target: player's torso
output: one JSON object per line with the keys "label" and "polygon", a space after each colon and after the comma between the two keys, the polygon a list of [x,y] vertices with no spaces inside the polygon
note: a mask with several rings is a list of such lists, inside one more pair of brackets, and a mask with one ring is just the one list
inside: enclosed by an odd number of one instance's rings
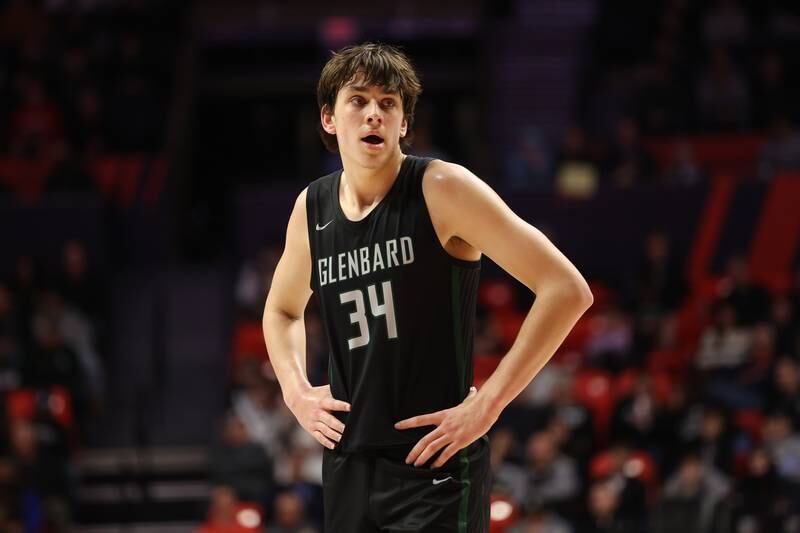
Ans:
{"label": "player's torso", "polygon": [[377,447],[403,446],[414,442],[428,430],[399,432],[393,428],[394,422],[408,417],[449,407],[460,402],[466,394],[472,378],[471,360],[475,302],[480,261],[461,261],[449,256],[441,246],[430,219],[422,192],[422,177],[428,160],[407,155],[393,186],[381,202],[361,221],[348,220],[341,209],[338,196],[340,172],[318,179],[309,186],[307,200],[309,236],[312,259],[312,289],[316,292],[331,350],[329,377],[334,397],[349,401],[354,409],[342,419],[347,427],[340,446],[345,451]]}

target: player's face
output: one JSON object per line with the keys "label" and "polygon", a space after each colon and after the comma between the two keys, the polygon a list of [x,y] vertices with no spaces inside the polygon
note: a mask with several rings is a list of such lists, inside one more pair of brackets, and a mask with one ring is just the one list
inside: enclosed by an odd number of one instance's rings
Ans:
{"label": "player's face", "polygon": [[322,112],[323,126],[327,132],[335,134],[342,158],[353,159],[364,167],[373,168],[382,165],[400,150],[399,143],[401,137],[406,136],[407,126],[402,105],[402,99],[398,93],[387,93],[382,86],[367,86],[358,78],[343,87],[338,93],[333,115]]}

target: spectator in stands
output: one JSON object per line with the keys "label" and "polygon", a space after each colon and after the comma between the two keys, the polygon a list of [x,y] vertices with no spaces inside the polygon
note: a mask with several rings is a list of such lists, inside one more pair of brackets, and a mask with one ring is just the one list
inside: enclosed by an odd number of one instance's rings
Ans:
{"label": "spectator in stands", "polygon": [[706,182],[708,178],[705,172],[695,159],[694,151],[690,143],[685,141],[676,141],[672,155],[672,159],[668,166],[663,173],[662,182],[669,185],[686,186],[691,186]]}
{"label": "spectator in stands", "polygon": [[749,124],[750,111],[749,106],[749,90],[744,78],[739,72],[733,63],[727,50],[721,47],[716,47],[711,50],[709,64],[701,77],[697,87],[697,106],[702,125],[710,130],[741,130]]}
{"label": "spectator in stands", "polygon": [[10,152],[16,155],[33,158],[41,157],[46,154],[53,143],[60,141],[63,137],[63,128],[61,114],[56,105],[48,98],[43,82],[34,78],[22,77],[19,84],[22,92],[21,98],[22,102],[12,116],[10,126]]}
{"label": "spectator in stands", "polygon": [[637,451],[631,447],[630,443],[622,439],[615,439],[607,451],[598,453],[592,460],[589,468],[592,479],[596,481],[606,481],[613,486],[615,493],[614,515],[624,523],[642,525],[646,519],[647,513],[647,488],[645,484],[645,465],[643,461],[643,452]]}
{"label": "spectator in stands", "polygon": [[82,156],[96,156],[104,153],[107,143],[107,129],[106,120],[103,114],[103,100],[96,88],[87,86],[80,89],[75,97],[76,101],[70,110],[69,119],[67,124],[70,140],[76,152]]}
{"label": "spectator in stands", "polygon": [[748,461],[746,474],[736,483],[727,512],[729,514],[724,519],[731,526],[730,531],[746,531],[778,532],[786,531],[791,515],[796,520],[800,511],[792,504],[797,495],[792,493],[793,488],[778,476],[767,451],[763,448],[757,448],[751,452]]}
{"label": "spectator in stands", "polygon": [[12,292],[8,286],[4,283],[0,282],[0,334],[14,336],[19,333],[19,321],[14,304]]}
{"label": "spectator in stands", "polygon": [[289,491],[280,493],[276,498],[274,505],[273,521],[269,524],[268,529],[269,533],[318,533],[318,529],[311,525],[305,514],[305,506],[303,501],[299,495]]}
{"label": "spectator in stands", "polygon": [[763,437],[764,445],[769,454],[779,476],[784,479],[793,483],[800,483],[800,435],[795,430],[791,417],[788,413],[777,410],[767,415],[763,428]]}
{"label": "spectator in stands", "polygon": [[104,397],[105,375],[102,363],[96,351],[93,326],[80,311],[64,302],[62,295],[56,290],[48,288],[42,291],[39,304],[33,319],[33,329],[35,337],[40,345],[47,347],[45,351],[57,350],[53,353],[62,353],[66,348],[77,356],[79,379],[83,388],[75,393],[79,394],[75,401],[83,404],[84,409],[99,408]]}
{"label": "spectator in stands", "polygon": [[719,504],[727,495],[730,489],[727,479],[708,465],[694,452],[689,452],[684,458],[678,470],[665,484],[663,494],[653,514],[652,526],[655,533],[670,533],[674,532],[701,533],[709,531]]}
{"label": "spectator in stands", "polygon": [[33,348],[32,323],[36,299],[38,298],[38,286],[41,280],[37,266],[32,257],[24,255],[17,258],[14,276],[10,286],[16,311],[16,319],[18,326],[18,339],[25,351]]}
{"label": "spectator in stands", "polygon": [[686,385],[677,380],[672,383],[668,396],[658,419],[655,439],[656,447],[654,454],[659,466],[659,474],[663,479],[674,471],[681,458],[681,450],[686,438],[686,428],[692,414],[692,409],[690,405]]}
{"label": "spectator in stands", "polygon": [[551,185],[553,171],[551,156],[543,132],[535,126],[526,126],[521,132],[518,138],[514,139],[515,143],[514,151],[507,155],[506,164],[507,185],[512,193],[530,191],[545,190]]}
{"label": "spectator in stands", "polygon": [[653,182],[656,176],[656,167],[654,159],[641,142],[638,125],[632,117],[623,117],[616,123],[614,141],[607,154],[603,166],[605,175],[610,184],[616,187],[628,187],[639,184]]}
{"label": "spectator in stands", "polygon": [[280,255],[280,249],[266,247],[259,250],[255,258],[244,263],[241,268],[236,287],[236,303],[247,318],[259,318],[262,312],[267,290],[271,283],[273,273]]}
{"label": "spectator in stands", "polygon": [[636,354],[632,353],[634,333],[631,317],[626,313],[615,303],[610,303],[605,310],[593,319],[591,336],[586,345],[587,363],[616,372],[628,367],[633,363]]}
{"label": "spectator in stands", "polygon": [[700,458],[706,466],[720,472],[732,472],[734,466],[736,433],[730,421],[728,412],[724,407],[709,403],[702,407],[698,432],[690,438],[691,444],[697,451]]}
{"label": "spectator in stands", "polygon": [[[66,465],[61,459],[43,451],[39,443],[36,427],[31,421],[22,419],[14,422],[11,429],[11,444],[13,467],[21,495],[25,500],[23,515],[26,526],[37,524],[49,531],[65,533],[69,530],[71,520],[68,502],[71,497]],[[39,531],[36,527],[29,529],[25,531]]]}
{"label": "spectator in stands", "polygon": [[800,368],[796,360],[786,357],[782,357],[776,362],[773,379],[770,389],[767,396],[767,409],[774,411],[779,410],[785,412],[791,416],[793,423],[795,427],[800,427]]}
{"label": "spectator in stands", "polygon": [[769,51],[760,60],[756,77],[753,101],[758,104],[754,107],[754,125],[764,131],[770,126],[770,122],[776,117],[783,116],[794,117],[797,104],[794,97],[794,93],[787,83],[785,72],[785,63],[781,55],[776,51]]}
{"label": "spectator in stands", "polygon": [[656,230],[648,234],[645,241],[644,252],[641,260],[636,278],[637,282],[633,299],[638,302],[637,313],[655,314],[659,319],[664,314],[675,310],[682,304],[688,289],[688,284],[683,274],[684,266],[678,257],[673,253],[669,236],[665,232]]}
{"label": "spectator in stands", "polygon": [[752,336],[750,331],[737,325],[737,313],[736,308],[732,303],[723,301],[716,303],[713,313],[713,323],[703,332],[695,362],[698,369],[714,376],[728,376],[739,370],[745,365],[752,342]]}
{"label": "spectator in stands", "polygon": [[581,526],[576,529],[582,533],[643,533],[642,524],[620,512],[620,491],[618,485],[612,480],[603,480],[593,483],[588,492],[588,514]]}
{"label": "spectator in stands", "polygon": [[778,355],[797,358],[800,356],[800,321],[797,320],[797,312],[794,307],[790,296],[786,295],[776,296],[772,303],[771,310],[771,322],[775,329],[775,346]]}
{"label": "spectator in stands", "polygon": [[548,407],[549,417],[548,429],[554,437],[557,446],[567,455],[580,461],[587,461],[594,446],[594,431],[592,418],[587,408],[576,401],[573,393],[574,383],[574,373],[565,373],[555,388],[553,398]]}
{"label": "spectator in stands", "polygon": [[490,462],[492,473],[492,494],[504,495],[520,505],[524,504],[525,496],[527,489],[527,483],[528,475],[525,468],[520,463],[517,450],[518,443],[514,434],[510,429],[501,427],[493,431],[490,436]]}
{"label": "spectator in stands", "polygon": [[37,330],[38,347],[23,363],[23,373],[25,385],[34,388],[49,389],[54,386],[61,386],[67,389],[74,404],[79,426],[84,428],[89,408],[87,394],[87,377],[84,372],[78,355],[66,340],[60,327],[55,323],[48,321],[40,321]]}
{"label": "spectator in stands", "polygon": [[612,417],[611,432],[615,437],[624,439],[631,443],[635,448],[649,450],[656,444],[657,425],[661,412],[656,396],[653,384],[648,374],[642,373],[637,377],[635,385],[629,394],[619,400]]}
{"label": "spectator in stands", "polygon": [[745,257],[735,256],[728,261],[726,272],[726,287],[724,293],[724,300],[733,305],[735,309],[738,324],[744,326],[751,326],[768,320],[771,301],[770,295],[766,288],[757,282],[752,280],[749,267]]}
{"label": "spectator in stands", "polygon": [[259,375],[251,385],[233,394],[232,409],[244,426],[250,439],[262,446],[265,452],[274,463],[283,458],[285,444],[288,440],[290,432],[295,428],[294,419],[283,402],[280,389],[276,382],[263,377]]}
{"label": "spectator in stands", "polygon": [[211,479],[215,485],[231,487],[239,500],[264,503],[269,501],[274,486],[273,465],[270,459],[259,444],[251,440],[244,425],[237,415],[231,412],[226,417],[222,434],[222,441],[216,445],[212,451],[210,462]]}
{"label": "spectator in stands", "polygon": [[596,162],[590,152],[584,129],[575,125],[568,128],[562,140],[555,169],[556,190],[565,197],[580,198],[587,198],[593,196],[599,185],[599,174]]}
{"label": "spectator in stands", "polygon": [[93,191],[94,185],[87,171],[70,144],[65,139],[51,144],[47,155],[50,165],[50,171],[46,178],[45,189],[47,193],[81,192]]}
{"label": "spectator in stands", "polygon": [[63,295],[65,303],[74,307],[93,323],[101,321],[107,308],[105,297],[106,292],[97,272],[90,270],[85,244],[77,240],[69,240],[63,245],[62,268],[59,284],[59,291]]}
{"label": "spectator in stands", "polygon": [[525,500],[526,504],[534,504],[545,505],[551,508],[570,510],[576,502],[580,491],[580,480],[575,461],[559,451],[553,434],[546,429],[532,434],[527,443],[528,486]]}
{"label": "spectator in stands", "polygon": [[763,180],[770,180],[780,173],[800,170],[800,134],[786,115],[777,115],[772,119],[768,133],[768,137],[759,154],[758,169],[758,177]]}
{"label": "spectator in stands", "polygon": [[[7,453],[7,449],[0,451],[0,531],[11,533],[23,533],[22,522],[21,524],[22,504],[20,500],[19,487],[17,482],[13,464]],[[4,444],[8,442],[4,426],[0,431],[0,435],[3,439]],[[4,421],[4,417],[0,416],[0,421]],[[4,407],[1,401],[0,407]]]}
{"label": "spectator in stands", "polygon": [[525,509],[524,518],[516,525],[509,530],[509,533],[572,533],[573,529],[567,521],[554,512],[542,506],[532,505]]}
{"label": "spectator in stands", "polygon": [[[0,395],[19,387],[22,385],[22,374],[21,370],[22,362],[22,356],[15,338],[11,333],[0,331]],[[0,425],[2,422],[2,415],[0,415]]]}

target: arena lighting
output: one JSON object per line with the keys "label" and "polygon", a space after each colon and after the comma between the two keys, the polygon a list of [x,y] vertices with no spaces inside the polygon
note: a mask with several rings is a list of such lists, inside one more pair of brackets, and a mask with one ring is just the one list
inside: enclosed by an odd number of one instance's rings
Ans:
{"label": "arena lighting", "polygon": [[509,502],[501,500],[497,500],[492,502],[490,508],[490,520],[498,522],[506,520],[509,518],[513,511],[513,507]]}
{"label": "arena lighting", "polygon": [[250,529],[254,529],[260,526],[261,522],[260,518],[259,513],[252,509],[242,509],[237,513],[236,518],[238,523],[242,526]]}

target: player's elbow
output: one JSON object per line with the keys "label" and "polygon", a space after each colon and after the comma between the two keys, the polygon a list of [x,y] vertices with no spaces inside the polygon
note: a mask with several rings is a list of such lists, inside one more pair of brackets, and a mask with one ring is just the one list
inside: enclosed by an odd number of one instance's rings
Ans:
{"label": "player's elbow", "polygon": [[585,279],[579,274],[574,274],[570,274],[561,276],[549,283],[541,287],[541,292],[548,294],[553,298],[558,300],[561,305],[568,306],[580,314],[582,314],[593,304],[594,298],[590,288]]}
{"label": "player's elbow", "polygon": [[587,310],[594,303],[594,298],[590,286],[582,276],[577,275],[567,281],[563,290],[564,297],[566,298],[583,312]]}

